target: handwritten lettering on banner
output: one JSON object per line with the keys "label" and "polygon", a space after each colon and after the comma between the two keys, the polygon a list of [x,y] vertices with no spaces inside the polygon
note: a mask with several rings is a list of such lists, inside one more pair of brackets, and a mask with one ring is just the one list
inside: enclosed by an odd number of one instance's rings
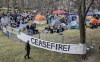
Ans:
{"label": "handwritten lettering on banner", "polygon": [[32,44],[46,48],[51,49],[53,49],[65,51],[69,51],[70,49],[70,45],[64,45],[51,42],[46,42],[46,41],[34,38],[31,38],[31,40]]}
{"label": "handwritten lettering on banner", "polygon": [[20,35],[17,35],[18,38],[25,42],[27,42],[27,40],[29,40],[31,45],[37,47],[42,48],[48,50],[62,53],[75,54],[85,54],[86,52],[86,48],[85,44],[65,44],[52,42],[43,40],[36,38],[33,37],[25,34],[24,33],[20,33]]}

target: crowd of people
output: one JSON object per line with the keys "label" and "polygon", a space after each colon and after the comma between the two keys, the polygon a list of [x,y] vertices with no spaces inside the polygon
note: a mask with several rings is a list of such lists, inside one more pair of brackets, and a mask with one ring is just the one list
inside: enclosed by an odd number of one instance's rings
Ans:
{"label": "crowd of people", "polygon": [[50,34],[56,33],[61,34],[61,32],[63,32],[65,30],[64,27],[63,28],[60,24],[59,26],[51,26],[45,27],[44,32],[47,33],[52,33]]}
{"label": "crowd of people", "polygon": [[18,12],[12,13],[14,12],[10,12],[8,13],[1,13],[0,16],[0,23],[2,23],[2,25],[7,25],[8,23],[11,27],[15,28],[20,26],[20,24],[24,24],[29,22],[28,21],[33,19],[33,13],[27,12]]}
{"label": "crowd of people", "polygon": [[27,31],[27,35],[29,35],[38,34],[39,32],[37,28],[36,27],[36,23],[32,23],[31,25],[27,25],[26,27]]}

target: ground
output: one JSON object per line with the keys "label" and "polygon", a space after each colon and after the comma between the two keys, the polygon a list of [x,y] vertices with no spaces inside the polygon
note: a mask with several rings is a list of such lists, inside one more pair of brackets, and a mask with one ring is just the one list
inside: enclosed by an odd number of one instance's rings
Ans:
{"label": "ground", "polygon": [[[1,31],[0,32],[0,62],[82,62],[82,60],[81,60],[79,55],[74,55],[64,54],[53,52],[38,48],[31,46],[31,53],[30,55],[31,59],[27,60],[29,59],[24,59],[25,51],[25,43],[19,40],[15,37],[14,36],[11,38],[12,37],[8,38],[8,37],[3,35]],[[88,44],[94,44],[95,48],[94,48],[92,53],[91,56],[88,57],[87,60],[83,61],[86,62],[100,62],[99,56],[100,58],[100,56],[98,48],[100,45],[100,28],[96,29],[93,30],[91,29],[86,29],[86,40]],[[62,34],[65,36],[65,40],[64,43],[79,43],[79,30],[67,30]],[[50,36],[50,37],[45,40],[51,40],[49,39],[55,37],[49,34],[47,35]],[[42,35],[46,35],[45,34],[41,34],[41,39],[46,39],[42,37]],[[59,38],[54,38],[55,42],[58,42],[55,40]],[[58,36],[60,35],[57,34],[52,34]]]}

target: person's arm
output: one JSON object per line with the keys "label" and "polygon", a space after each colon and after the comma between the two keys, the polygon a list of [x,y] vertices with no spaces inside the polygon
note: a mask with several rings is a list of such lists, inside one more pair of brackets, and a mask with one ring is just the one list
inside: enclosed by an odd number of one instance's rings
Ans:
{"label": "person's arm", "polygon": [[31,49],[30,43],[29,45],[30,49]]}

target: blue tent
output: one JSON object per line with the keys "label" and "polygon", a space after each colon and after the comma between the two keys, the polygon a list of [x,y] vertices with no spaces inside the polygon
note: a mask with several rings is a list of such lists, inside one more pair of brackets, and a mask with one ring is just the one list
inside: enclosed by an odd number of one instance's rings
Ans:
{"label": "blue tent", "polygon": [[93,12],[89,12],[88,11],[87,16],[89,16],[93,15]]}
{"label": "blue tent", "polygon": [[51,21],[51,25],[54,25],[57,20],[56,19],[52,19]]}
{"label": "blue tent", "polygon": [[99,12],[95,12],[95,14],[99,14],[100,16],[100,10]]}
{"label": "blue tent", "polygon": [[80,20],[77,19],[78,15],[76,14],[67,14],[69,15],[65,15],[67,16],[68,24],[68,28],[72,29],[70,28],[78,29],[79,27],[79,25],[73,26],[73,22],[76,23]]}

